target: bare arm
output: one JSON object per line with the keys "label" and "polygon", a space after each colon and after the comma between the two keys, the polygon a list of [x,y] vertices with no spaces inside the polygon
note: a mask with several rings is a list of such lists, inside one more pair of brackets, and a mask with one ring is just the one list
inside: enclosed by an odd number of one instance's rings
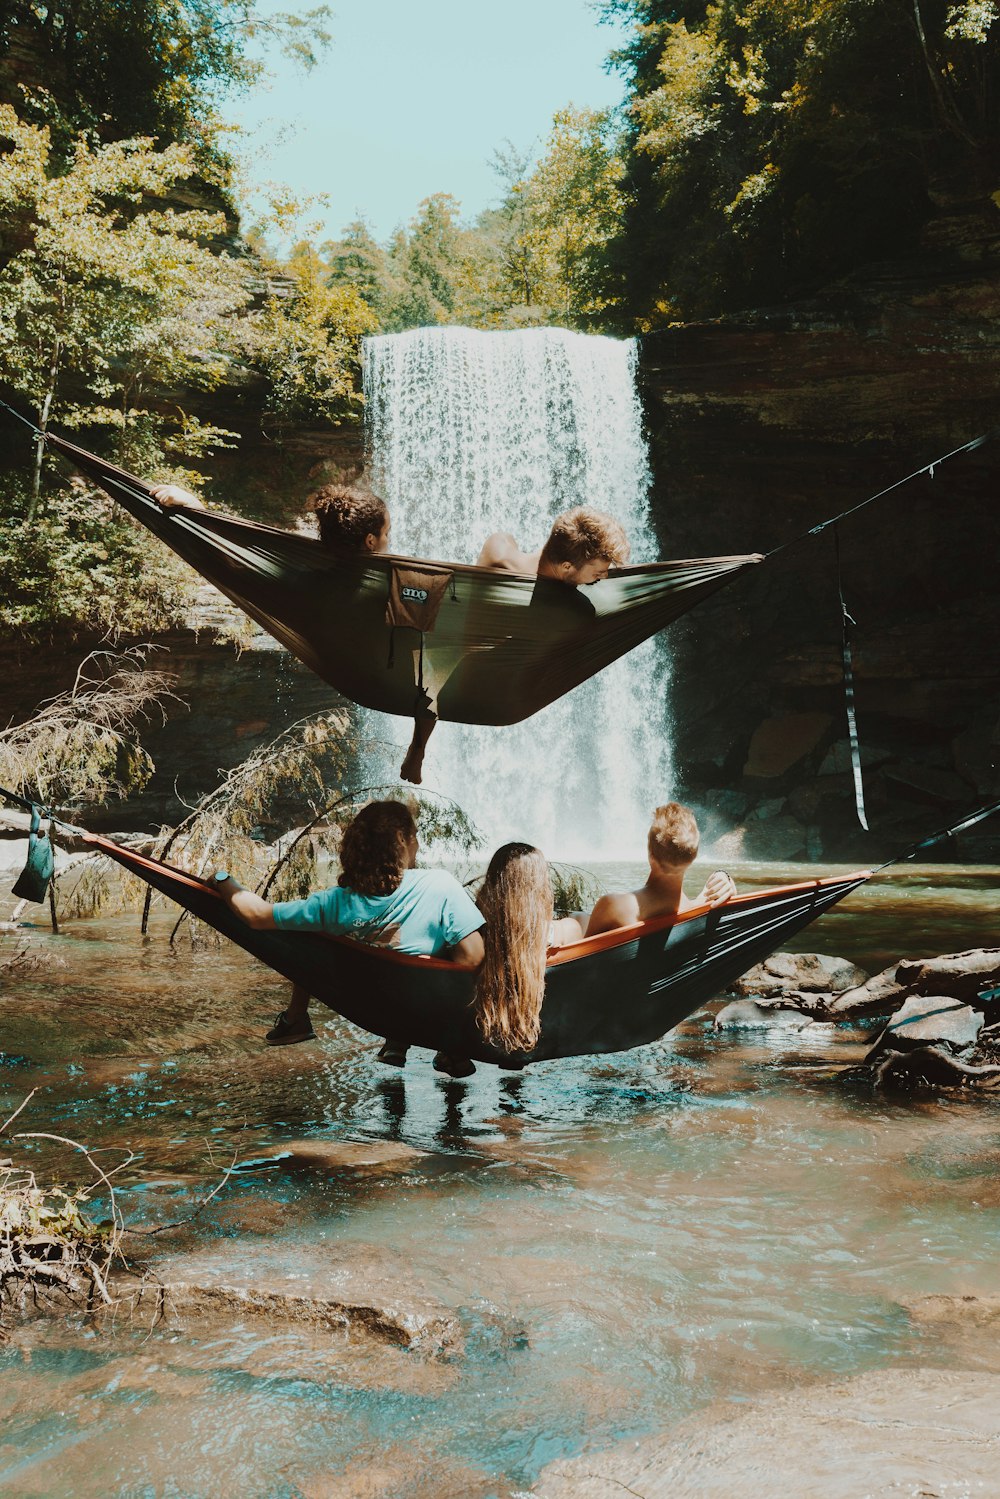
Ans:
{"label": "bare arm", "polygon": [[215,888],[229,907],[251,928],[262,930],[277,930],[273,915],[273,905],[252,892],[243,888],[230,876],[224,882],[215,882]]}
{"label": "bare arm", "polygon": [[187,508],[203,510],[207,508],[202,500],[191,492],[177,485],[162,485],[152,488],[152,496],[163,509]]}
{"label": "bare arm", "polygon": [[477,929],[447,950],[446,957],[457,967],[469,970],[474,970],[480,967],[484,958],[484,944],[481,931]]}

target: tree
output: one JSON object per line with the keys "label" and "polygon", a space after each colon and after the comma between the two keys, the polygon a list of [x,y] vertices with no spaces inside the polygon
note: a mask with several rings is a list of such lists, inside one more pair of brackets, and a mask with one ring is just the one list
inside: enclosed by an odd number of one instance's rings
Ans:
{"label": "tree", "polygon": [[633,20],[632,38],[614,59],[627,77],[628,98],[624,228],[608,251],[611,268],[640,327],[669,317],[711,315],[737,307],[796,296],[864,263],[913,245],[939,191],[983,196],[995,182],[1000,102],[1000,50],[996,46],[999,11],[993,0],[888,0],[750,0],[668,4],[662,0],[610,0],[605,9]]}
{"label": "tree", "polygon": [[[63,425],[105,425],[119,430],[123,457],[149,446],[150,433],[172,427],[175,450],[198,453],[225,437],[221,429],[205,429],[183,409],[167,420],[154,410],[149,397],[168,386],[212,388],[226,372],[220,334],[227,319],[246,303],[248,291],[241,262],[210,243],[226,229],[222,215],[162,206],[165,195],[197,171],[190,147],[172,146],[158,152],[147,139],[93,146],[79,138],[67,171],[53,174],[50,131],[22,121],[10,106],[0,104],[0,131],[13,145],[0,159],[0,223],[9,253],[0,273],[0,377],[30,401],[43,434],[56,415]],[[43,443],[39,441],[27,520],[34,520],[39,502]]]}
{"label": "tree", "polygon": [[215,96],[225,88],[249,86],[259,75],[263,65],[251,55],[250,47],[263,38],[310,67],[319,51],[329,43],[330,7],[321,4],[303,13],[275,11],[255,0],[55,0],[42,6],[33,0],[8,0],[0,6],[0,56],[17,38],[21,57],[35,53],[40,59],[36,84],[53,93],[36,97],[35,108],[45,112],[53,94],[69,135],[86,128],[106,140],[147,134],[165,141],[207,139]]}

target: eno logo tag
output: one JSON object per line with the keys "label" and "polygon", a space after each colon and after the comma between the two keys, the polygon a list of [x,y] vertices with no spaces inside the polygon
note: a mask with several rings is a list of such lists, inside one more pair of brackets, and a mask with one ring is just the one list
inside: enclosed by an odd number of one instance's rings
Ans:
{"label": "eno logo tag", "polygon": [[402,598],[413,601],[422,603],[427,601],[428,597],[427,590],[408,586],[404,586],[401,590]]}

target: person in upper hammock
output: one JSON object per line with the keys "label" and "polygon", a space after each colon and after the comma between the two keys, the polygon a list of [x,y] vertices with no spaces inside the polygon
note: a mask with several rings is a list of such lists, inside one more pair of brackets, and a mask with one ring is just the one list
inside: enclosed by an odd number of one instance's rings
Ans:
{"label": "person in upper hammock", "polygon": [[727,873],[719,870],[711,875],[700,893],[694,899],[684,895],[683,880],[699,851],[700,835],[694,814],[680,803],[672,802],[656,808],[647,841],[649,875],[644,885],[634,891],[603,896],[596,903],[587,924],[586,935],[590,936],[659,917],[678,915],[701,906],[714,907],[723,904],[736,894],[736,885]]}
{"label": "person in upper hammock", "polygon": [[[606,578],[611,568],[623,566],[629,558],[629,543],[623,527],[612,516],[588,507],[579,507],[558,516],[544,545],[534,553],[522,552],[510,533],[495,533],[487,539],[476,562],[479,567],[536,576],[574,587],[586,587]],[[416,711],[413,737],[401,767],[401,778],[416,784],[421,784],[423,761],[429,739],[437,723],[433,702],[429,699]]]}
{"label": "person in upper hammock", "polygon": [[[317,518],[321,542],[330,551],[341,557],[388,552],[391,529],[390,516],[385,502],[372,491],[357,485],[328,484],[319,488],[308,497],[307,503]],[[207,509],[203,501],[191,492],[177,485],[162,485],[152,489],[152,496],[163,509]]]}
{"label": "person in upper hammock", "polygon": [[[362,809],[345,830],[340,847],[341,873],[337,886],[315,892],[305,899],[272,903],[243,888],[224,870],[215,875],[215,888],[234,912],[251,927],[264,930],[301,931],[346,936],[371,945],[393,947],[397,952],[446,958],[460,968],[478,968],[483,958],[483,915],[455,877],[443,870],[415,869],[419,841],[413,816],[405,804],[376,800]],[[310,993],[300,985],[293,985],[291,999],[265,1038],[270,1045],[284,1045],[313,1039],[315,1034],[309,1016]]]}

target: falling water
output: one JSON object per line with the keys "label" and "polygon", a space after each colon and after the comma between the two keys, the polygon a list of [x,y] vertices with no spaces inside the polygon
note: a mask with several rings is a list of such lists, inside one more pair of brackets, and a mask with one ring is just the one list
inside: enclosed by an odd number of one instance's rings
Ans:
{"label": "falling water", "polygon": [[[635,343],[553,329],[485,333],[461,328],[434,328],[367,339],[364,347],[369,467],[373,487],[387,499],[393,517],[393,551],[429,558],[473,562],[490,532],[507,531],[529,552],[542,544],[557,513],[584,503],[615,514],[628,532],[635,563],[657,557],[648,504],[649,470],[635,379]],[[661,643],[652,640],[521,725],[499,728],[442,724],[430,744],[424,781],[454,797],[476,820],[492,845],[511,837],[523,837],[564,858],[641,853],[650,807],[669,793],[670,765],[666,717],[667,658]]]}

